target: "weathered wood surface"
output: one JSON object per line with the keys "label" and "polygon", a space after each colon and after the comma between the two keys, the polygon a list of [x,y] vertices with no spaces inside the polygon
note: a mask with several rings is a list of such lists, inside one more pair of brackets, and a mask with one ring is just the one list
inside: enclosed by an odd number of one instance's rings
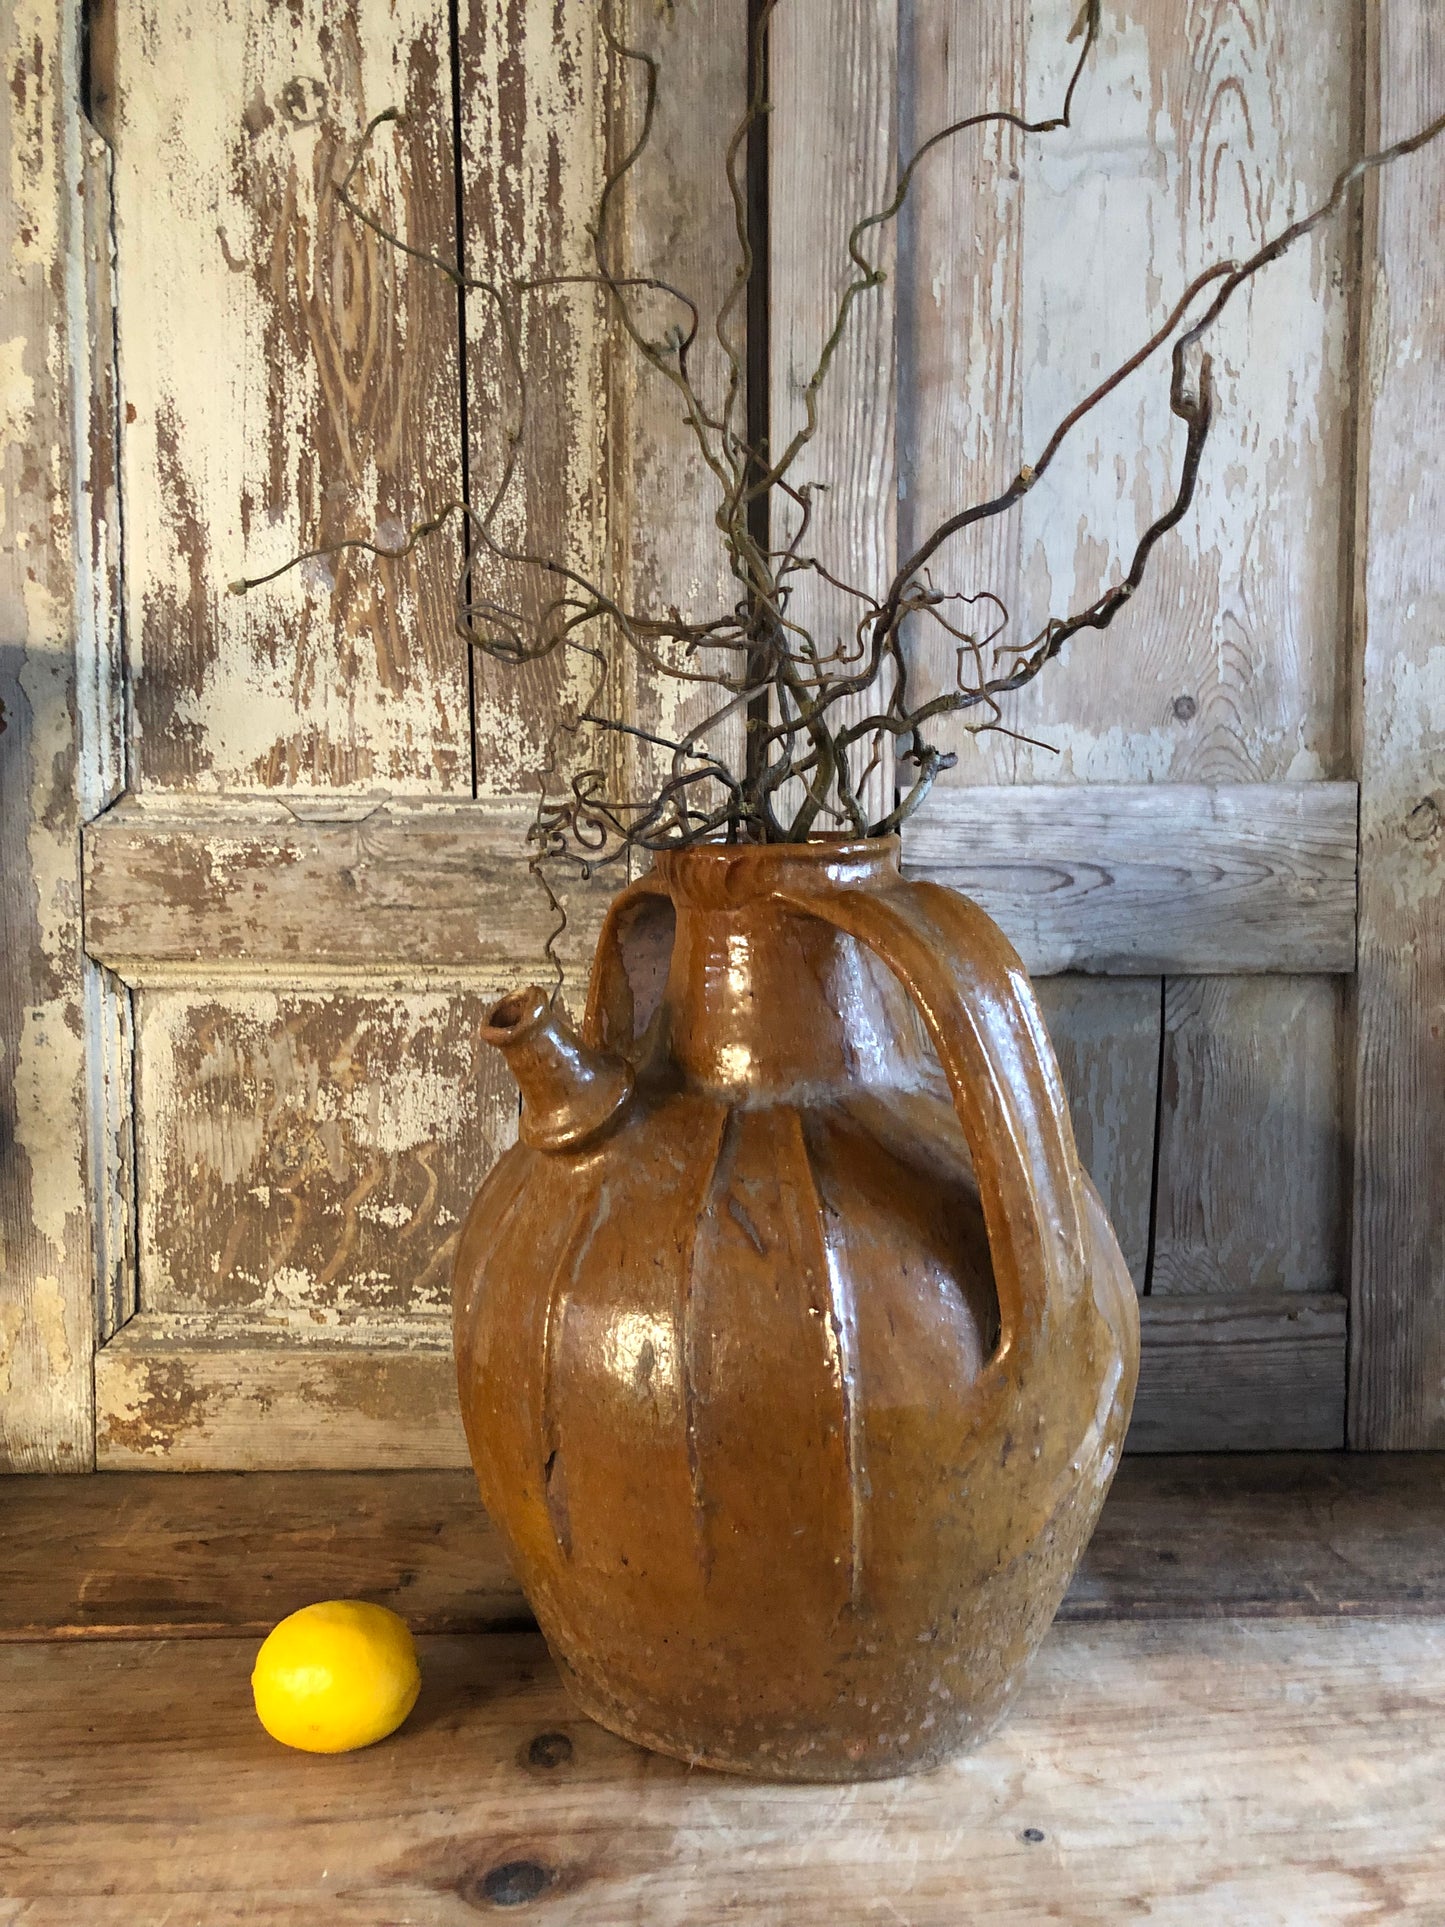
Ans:
{"label": "weathered wood surface", "polygon": [[[510,0],[472,0],[458,12],[457,114],[460,136],[462,250],[467,274],[490,280],[507,295],[528,393],[519,465],[495,522],[495,538],[515,554],[559,560],[596,584],[609,585],[620,507],[608,486],[607,445],[611,429],[606,306],[601,291],[584,283],[540,288],[513,298],[512,281],[594,272],[588,224],[595,216],[607,155],[606,55],[599,10],[587,0],[566,0],[541,10]],[[474,654],[473,758],[477,793],[489,796],[517,791],[549,765],[563,770],[576,762],[575,741],[565,728],[569,707],[584,702],[597,680],[597,663],[559,650],[543,661],[515,668]],[[507,441],[519,421],[520,391],[495,303],[477,291],[466,298],[466,422],[469,498],[482,513],[504,479]],[[491,556],[473,539],[476,593],[516,612],[526,630],[565,588],[543,568]],[[480,614],[477,624],[491,634],[507,626]]]}
{"label": "weathered wood surface", "polygon": [[[920,530],[1014,475],[1064,415],[1151,333],[1191,277],[1212,260],[1250,249],[1322,198],[1351,148],[1355,115],[1355,9],[1345,0],[1298,7],[1205,0],[1185,13],[1167,0],[1147,0],[1104,18],[1103,37],[1077,97],[1073,129],[1023,140],[971,134],[920,203],[900,264],[919,358],[972,364],[961,387],[947,390],[925,365],[920,402],[904,401],[910,525]],[[1007,701],[1003,722],[1036,742],[950,730],[961,763],[945,782],[1283,781],[1338,777],[1349,768],[1342,668],[1348,579],[1350,228],[1344,220],[1270,269],[1214,334],[1217,420],[1192,515],[1156,552],[1145,588],[1105,635],[1083,632],[1029,690]],[[1077,432],[1050,475],[1026,500],[1015,531],[939,559],[937,587],[1002,594],[1014,619],[1003,640],[1018,642],[1120,578],[1140,530],[1172,497],[1184,437],[1167,410],[1168,360],[1157,357]],[[1055,113],[1078,45],[1066,39],[1078,9],[1063,3],[986,10],[948,0],[917,30],[918,135],[953,113],[991,104]],[[920,672],[940,687],[956,674],[951,639],[919,637]]]}
{"label": "weathered wood surface", "polygon": [[[398,1610],[416,1633],[490,1632],[528,1619],[528,1609],[467,1470],[375,1473],[107,1474],[85,1479],[12,1478],[0,1484],[0,1554],[8,1580],[0,1598],[0,1640],[262,1635],[283,1615],[320,1597],[366,1597]],[[1287,1454],[1128,1459],[1121,1468],[1060,1613],[1061,1620],[1445,1614],[1445,1467],[1432,1455]]]}
{"label": "weathered wood surface", "polygon": [[[313,1323],[304,1300],[295,1311],[246,1316],[141,1313],[96,1354],[97,1462],[104,1469],[244,1470],[458,1467],[468,1463],[457,1407],[449,1325],[442,1316],[401,1318],[331,1311],[329,1324]],[[1145,1298],[1141,1304],[1143,1360],[1128,1451],[1331,1449],[1343,1442],[1345,1300],[1292,1293],[1273,1297]]]}
{"label": "weathered wood surface", "polygon": [[1355,968],[1356,793],[1353,784],[1200,784],[975,786],[935,790],[908,828],[905,869],[964,891],[996,918],[1035,975],[1067,971],[1141,975],[1301,971],[1343,973]]}
{"label": "weathered wood surface", "polygon": [[1142,1301],[1143,1349],[1139,1390],[1126,1448],[1134,1452],[1336,1450],[1345,1443],[1346,1303],[1344,1296],[1282,1293],[1202,1297],[1151,1296]]}
{"label": "weathered wood surface", "polygon": [[[405,968],[407,975],[511,967],[539,944],[550,924],[545,900],[527,878],[525,833],[535,807],[523,798],[439,805],[383,797],[336,806],[257,798],[181,804],[124,802],[87,830],[86,929],[90,951],[136,982],[159,974],[212,975],[266,965],[297,971]],[[1035,975],[1070,970],[1139,975],[1261,970],[1340,972],[1354,967],[1355,793],[1351,784],[1311,785],[1008,787],[937,792],[909,829],[906,868],[969,893],[1000,921]],[[612,882],[605,875],[570,892],[572,953],[586,955]]]}
{"label": "weathered wood surface", "polygon": [[[117,0],[115,131],[134,775],[156,812],[125,805],[94,830],[86,892],[90,946],[152,995],[132,1121],[125,1002],[75,955],[75,818],[109,801],[126,767],[112,667],[105,329],[75,384],[93,419],[68,423],[63,333],[84,334],[77,217],[101,308],[109,203],[57,93],[11,88],[22,183],[47,170],[46,228],[17,224],[28,344],[5,391],[12,442],[90,465],[88,530],[33,519],[46,567],[20,586],[32,685],[5,738],[6,830],[47,880],[32,902],[6,864],[29,952],[6,943],[6,1039],[25,1043],[14,1130],[41,1148],[52,1238],[42,1249],[0,1195],[7,1264],[0,1371],[13,1384],[0,1433],[52,1401],[85,1432],[91,1270],[101,1272],[102,1336],[145,1307],[100,1374],[121,1439],[190,1439],[184,1454],[341,1450],[348,1463],[442,1449],[377,1377],[390,1315],[437,1297],[411,1256],[504,1135],[505,1092],[468,1085],[452,1134],[385,1151],[388,1078],[337,1059],[386,1004],[410,1072],[471,1065],[476,1000],[538,959],[548,913],[522,876],[520,801],[587,671],[470,669],[450,626],[454,541],[397,566],[350,555],[238,600],[224,586],[314,540],[354,532],[390,541],[469,478],[474,500],[494,481],[512,400],[488,306],[364,232],[337,206],[332,185],[368,112],[397,103],[358,191],[411,241],[499,276],[587,266],[586,215],[630,128],[593,7],[470,0],[455,21],[413,3],[234,0],[178,23],[152,0]],[[1432,473],[1429,241],[1430,156],[1388,183],[1364,379],[1375,405],[1356,547],[1371,543],[1363,659],[1346,657],[1350,328],[1344,224],[1269,272],[1217,340],[1221,417],[1193,519],[1158,554],[1151,586],[1106,638],[1084,637],[1007,719],[1063,752],[954,732],[961,763],[915,829],[911,862],[982,897],[1040,971],[1130,972],[1138,982],[1061,993],[1063,1051],[1085,1142],[1141,1278],[1149,1241],[1147,995],[1173,979],[1153,1286],[1206,1302],[1157,1317],[1136,1440],[1319,1440],[1335,1425],[1336,1302],[1282,1327],[1276,1287],[1311,1305],[1339,1279],[1327,984],[1250,984],[1231,972],[1347,973],[1355,953],[1354,789],[1346,694],[1359,679],[1374,934],[1360,999],[1356,1427],[1362,1443],[1443,1437],[1439,1242],[1419,1211],[1432,1183],[1436,914],[1428,548]],[[819,438],[820,530],[881,569],[893,540],[1009,475],[1060,413],[1142,334],[1211,246],[1258,240],[1315,198],[1354,137],[1360,67],[1347,0],[1302,9],[1206,0],[1188,16],[1149,0],[1107,28],[1070,134],[969,136],[929,162],[895,238],[898,273],[872,295]],[[905,150],[950,115],[984,103],[1051,109],[1073,56],[1068,11],[829,2],[816,21],[785,7],[775,28],[773,401],[781,425],[839,268],[842,231]],[[529,295],[524,349],[537,389],[527,467],[498,527],[637,596],[699,610],[727,589],[672,400],[628,369],[594,290]],[[1003,586],[1019,628],[1096,591],[1171,485],[1175,444],[1156,367],[1132,384],[1016,519],[959,548],[940,587]],[[740,0],[693,0],[638,22],[672,89],[650,171],[630,183],[619,237],[630,267],[661,266],[716,297],[732,268],[716,150],[741,98]],[[1440,74],[1388,15],[1380,52],[1389,133],[1426,117]],[[301,1339],[266,1350],[264,1318],[296,1318],[356,1347],[358,1379],[319,1400]],[[80,986],[107,1070],[93,1095],[96,1252],[82,1254]],[[74,20],[34,0],[21,53],[75,64]],[[146,1154],[138,1279],[120,1198],[132,1122]],[[163,1336],[158,1308],[226,1303],[250,1322]],[[151,1397],[160,1355],[209,1416],[180,1428]],[[1233,1368],[1220,1293],[1264,1294]],[[18,1250],[30,1250],[50,1352],[13,1290]],[[539,572],[493,567],[487,586],[536,607]],[[303,1207],[291,1151],[327,1158]],[[358,1104],[366,1075],[376,1120],[321,1116],[315,1106]],[[580,962],[596,928],[588,897],[566,939]],[[951,648],[920,646],[923,677],[952,674]],[[414,1371],[441,1369],[435,1329]],[[8,1145],[0,1181],[30,1182]]]}
{"label": "weathered wood surface", "polygon": [[363,1597],[390,1606],[420,1632],[483,1632],[530,1622],[530,1614],[468,1471],[379,1473],[198,1473],[181,1477],[114,1472],[80,1480],[14,1478],[0,1485],[0,1558],[8,1579],[0,1600],[0,1638],[197,1636],[228,1632],[262,1635],[283,1615],[317,1599]]}
{"label": "weathered wood surface", "polygon": [[[817,0],[813,6],[778,8],[769,32],[768,222],[769,250],[770,451],[775,460],[806,421],[807,395],[848,286],[860,278],[847,246],[854,223],[888,203],[897,177],[899,9],[895,0]],[[862,251],[888,278],[856,299],[847,330],[816,397],[817,434],[788,477],[793,486],[817,485],[805,554],[814,555],[832,576],[879,597],[897,566],[897,514],[895,318],[896,223],[868,231]],[[812,633],[822,655],[858,655],[858,601],[819,576],[799,578],[789,613]],[[856,772],[878,756],[859,796],[872,821],[893,809],[893,738],[884,735],[875,747],[862,743]],[[840,724],[860,720],[880,707],[877,691],[846,700],[832,713]],[[798,525],[799,510],[789,503],[770,535],[775,548],[784,546]]]}
{"label": "weathered wood surface", "polygon": [[1154,1295],[1341,1291],[1345,1281],[1344,1229],[1346,1146],[1342,1108],[1342,986],[1329,978],[1172,978],[1165,999],[1155,1244],[1150,1287]]}
{"label": "weathered wood surface", "polygon": [[[1365,1448],[1419,1447],[1445,1442],[1445,1215],[1440,1208],[1440,1175],[1445,1166],[1445,895],[1445,796],[1440,787],[1445,741],[1445,362],[1441,322],[1445,309],[1445,166],[1435,149],[1382,178],[1373,225],[1362,393],[1361,568],[1356,679],[1362,688],[1358,725],[1361,790],[1360,949],[1353,1090],[1354,1140],[1352,1442]],[[1445,49],[1435,19],[1403,0],[1390,0],[1368,14],[1379,106],[1370,113],[1377,139],[1396,140],[1437,112],[1445,90]]]}
{"label": "weathered wood surface", "polygon": [[323,1329],[406,1315],[449,1315],[451,1268],[462,1222],[481,1177],[516,1135],[517,1087],[497,1054],[481,1041],[489,999],[436,992],[362,998],[257,990],[201,998],[189,993],[150,991],[137,999],[137,1104],[148,1125],[139,1145],[137,1207],[143,1302],[148,1312],[241,1315]]}
{"label": "weathered wood surface", "polygon": [[729,1780],[644,1754],[576,1716],[536,1635],[422,1639],[423,1693],[409,1722],[389,1741],[351,1757],[300,1755],[281,1750],[256,1723],[247,1686],[255,1640],[12,1645],[1,1652],[0,1799],[8,1821],[1,1886],[7,1927],[69,1927],[80,1916],[103,1927],[181,1916],[200,1927],[260,1918],[287,1927],[326,1918],[356,1927],[458,1927],[505,1907],[587,1927],[711,1927],[722,1918],[778,1927],[857,1920],[957,1927],[961,1910],[1012,1927],[1058,1918],[1075,1927],[1111,1927],[1143,1908],[1158,1927],[1241,1920],[1278,1927],[1357,1927],[1366,1920],[1435,1927],[1445,1872],[1438,1792],[1445,1761],[1445,1620],[1062,1627],[1047,1641],[1009,1723],[974,1754],[917,1780],[847,1788],[776,1788]]}
{"label": "weathered wood surface", "polygon": [[[112,149],[114,106],[115,32],[114,0],[82,9],[82,137],[80,274],[83,290],[72,316],[77,404],[89,416],[85,442],[78,449],[81,475],[74,578],[76,693],[82,748],[77,792],[83,821],[114,802],[124,789],[128,772],[126,658],[122,616],[122,517],[119,464],[124,420],[114,321],[116,299]],[[135,1309],[132,1012],[129,990],[110,973],[87,959],[83,964],[91,1109],[88,1128],[89,1183],[96,1307],[93,1334],[103,1342]]]}
{"label": "weathered wood surface", "polygon": [[1035,989],[1060,1066],[1081,1160],[1098,1189],[1139,1292],[1147,1283],[1159,1080],[1159,1054],[1162,998],[1160,982],[1149,978],[1108,979],[1064,976],[1039,978]]}
{"label": "weathered wood surface", "polygon": [[36,0],[0,21],[4,85],[0,100],[0,243],[7,266],[6,320],[0,347],[0,847],[0,1467],[39,1470],[88,1468],[92,1455],[90,1356],[95,1321],[85,1128],[87,1099],[83,1033],[84,979],[79,938],[77,836],[86,783],[77,682],[77,578],[96,536],[78,496],[92,468],[80,248],[85,211],[81,130],[73,111],[78,83],[75,11],[60,0]]}
{"label": "weathered wood surface", "polygon": [[[631,8],[628,21],[629,43],[658,61],[658,93],[650,143],[627,178],[626,264],[633,275],[653,275],[688,293],[699,304],[700,329],[689,353],[688,376],[715,418],[720,416],[728,389],[729,362],[717,338],[717,318],[736,286],[743,259],[724,164],[729,141],[746,108],[748,58],[747,0],[690,0],[682,6]],[[674,607],[687,621],[707,621],[734,607],[739,592],[713,519],[722,494],[685,419],[686,405],[677,387],[618,339],[609,378],[611,486],[624,510],[616,534],[633,606],[654,615]],[[673,741],[718,706],[714,690],[701,695],[634,662],[627,694],[632,722]],[[628,794],[646,794],[670,773],[670,752],[634,739],[627,742]],[[671,301],[641,297],[634,311],[656,339],[687,318]],[[743,758],[742,721],[734,716],[709,736],[707,748],[739,767]],[[626,96],[631,112],[614,115],[613,151],[622,132],[640,133],[641,79],[634,69]],[[726,329],[746,374],[748,333],[747,300],[740,297]],[[736,671],[732,654],[705,650],[684,667]],[[746,422],[746,381],[736,403],[739,430]]]}
{"label": "weathered wood surface", "polygon": [[[557,920],[545,894],[528,873],[527,831],[535,819],[535,799],[517,797],[473,803],[430,803],[387,798],[353,801],[259,798],[152,803],[129,799],[87,827],[85,932],[88,949],[131,982],[207,982],[257,974],[290,982],[363,976],[373,981],[481,980],[502,992],[527,970],[550,977],[544,946]],[[573,976],[583,980],[608,899],[626,877],[605,871],[590,887],[560,879],[570,923],[559,950]]]}
{"label": "weathered wood surface", "polygon": [[397,547],[411,525],[460,491],[456,299],[443,276],[399,254],[348,215],[333,191],[369,116],[389,107],[405,109],[405,122],[381,130],[357,179],[357,198],[416,247],[449,255],[455,248],[448,26],[427,0],[310,0],[291,8],[234,0],[188,14],[150,0],[117,0],[116,136],[117,322],[128,416],[122,443],[128,632],[133,678],[132,781],[140,786],[219,790],[307,785],[471,793],[466,651],[449,625],[457,544],[432,540],[399,564],[352,553],[316,562],[242,598],[227,593],[233,579],[266,574],[300,551],[354,536]]}
{"label": "weathered wood surface", "polygon": [[1072,1618],[1441,1614],[1445,1580],[1445,1462],[1430,1454],[1354,1455],[1335,1453],[1134,1458],[1123,1463],[1063,1611]]}
{"label": "weathered wood surface", "polygon": [[[1025,457],[1022,442],[1025,339],[1023,270],[1024,169],[1035,165],[1039,148],[1012,129],[991,124],[936,148],[916,174],[897,232],[899,552],[910,555],[941,520],[969,502],[991,498],[1007,488]],[[1024,81],[1031,58],[1029,10],[1017,0],[983,8],[962,0],[935,0],[934,5],[900,8],[900,151],[911,156],[936,130],[985,109],[1036,110],[1051,80]],[[992,590],[1008,598],[1018,580],[1021,523],[1010,515],[981,523],[950,543],[939,585],[968,595]],[[908,647],[921,681],[952,687],[959,667],[955,639],[916,627]],[[967,780],[1007,780],[1011,771],[999,755],[985,768],[959,725],[944,725],[950,746],[960,749]],[[1061,8],[1032,40],[1067,33]],[[970,612],[991,628],[986,604]]]}
{"label": "weathered wood surface", "polygon": [[385,1320],[375,1314],[308,1331],[304,1313],[290,1325],[223,1319],[218,1315],[181,1319],[142,1312],[96,1354],[97,1462],[103,1469],[245,1470],[461,1467],[468,1463],[458,1406],[449,1321],[440,1317]]}

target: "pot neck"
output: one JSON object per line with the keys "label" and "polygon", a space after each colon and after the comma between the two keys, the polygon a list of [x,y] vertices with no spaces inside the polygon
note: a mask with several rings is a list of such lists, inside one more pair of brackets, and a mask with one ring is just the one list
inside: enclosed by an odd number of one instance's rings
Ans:
{"label": "pot neck", "polygon": [[873,954],[817,916],[776,900],[782,889],[796,902],[819,901],[846,888],[886,888],[900,880],[896,839],[866,843],[819,843],[802,846],[724,847],[669,853],[656,865],[675,907],[676,927],[662,1007],[661,1038],[687,1083],[739,1103],[765,1103],[847,1087],[917,1082],[923,1054],[920,1028],[904,991]]}

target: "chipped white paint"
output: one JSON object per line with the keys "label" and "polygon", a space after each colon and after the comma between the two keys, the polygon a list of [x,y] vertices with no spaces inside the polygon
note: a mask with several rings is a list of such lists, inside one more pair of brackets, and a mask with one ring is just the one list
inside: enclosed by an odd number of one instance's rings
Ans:
{"label": "chipped white paint", "polygon": [[6,966],[0,986],[7,1048],[0,1066],[13,1125],[0,1153],[0,1468],[84,1469],[92,1457],[90,1362],[94,1321],[85,1130],[85,1053],[79,941],[79,773],[74,635],[74,514],[84,467],[70,389],[66,301],[79,241],[80,145],[74,117],[78,31],[73,9],[57,0],[21,0],[0,25],[3,250],[10,266],[6,339],[0,359],[0,641],[0,691],[8,725],[0,740],[0,856],[8,877],[0,936]]}
{"label": "chipped white paint", "polygon": [[139,780],[210,789],[313,782],[443,792],[469,788],[465,655],[446,622],[456,544],[448,537],[408,564],[339,561],[335,595],[313,569],[241,598],[226,593],[234,578],[264,574],[306,547],[348,536],[383,540],[458,491],[454,297],[440,276],[399,256],[339,209],[329,190],[370,115],[393,105],[409,113],[405,130],[382,129],[358,182],[358,196],[419,247],[452,246],[445,196],[416,190],[443,176],[449,143],[446,17],[428,0],[312,0],[291,9],[233,0],[190,14],[146,0],[118,0],[117,208],[122,374],[131,417],[124,443],[130,636],[135,672]]}
{"label": "chipped white paint", "polygon": [[[62,134],[57,109],[66,98],[66,83],[74,79],[72,51],[63,38],[77,24],[72,10],[52,0],[11,0],[4,13],[10,27],[5,43],[5,73],[12,92],[4,154],[6,184],[3,205],[9,256],[14,269],[31,279],[64,257],[69,200],[58,191]],[[53,353],[55,344],[33,340],[32,347]]]}
{"label": "chipped white paint", "polygon": [[[26,1319],[26,1308],[21,1305],[18,1292],[13,1290],[0,1295],[0,1395],[9,1401],[14,1391],[19,1359],[19,1343]],[[5,1257],[4,1246],[0,1243],[0,1258]],[[4,1275],[12,1276],[8,1263]]]}
{"label": "chipped white paint", "polygon": [[[505,287],[518,278],[594,271],[590,233],[603,177],[606,53],[593,0],[561,0],[554,8],[515,4],[513,0],[472,0],[464,7],[461,39],[464,194],[470,270]],[[558,557],[588,580],[611,588],[611,505],[606,485],[608,414],[605,307],[597,290],[575,286],[529,293],[514,308],[529,391],[523,464],[496,515],[495,537],[516,552]],[[479,656],[476,665],[476,763],[478,794],[496,797],[528,784],[556,758],[564,767],[575,751],[569,738],[552,741],[559,713],[585,699],[597,677],[593,662],[569,656],[529,675]],[[469,435],[473,500],[488,504],[504,471],[506,438],[518,413],[518,394],[490,303],[478,295],[468,303],[470,398]],[[478,570],[487,593],[533,616],[552,599],[556,585],[537,571],[491,560]]]}
{"label": "chipped white paint", "polygon": [[238,1309],[322,1329],[395,1312],[444,1313],[456,1228],[485,1166],[515,1133],[515,1091],[476,1037],[483,1008],[476,1000],[435,993],[303,995],[290,988],[199,997],[195,991],[147,992],[141,1000],[137,1056],[143,1137],[140,1194],[140,1286],[145,1308],[222,1315]]}
{"label": "chipped white paint", "polygon": [[[403,1064],[380,1082],[346,1092],[342,1113],[362,1140],[389,1156],[409,1151],[456,1134],[467,1122],[468,1094],[436,1070],[423,1072]],[[435,999],[409,1000],[407,1005],[408,1019],[417,1024],[442,1022],[451,1013]]]}
{"label": "chipped white paint", "polygon": [[465,1466],[469,1463],[457,1405],[448,1321],[440,1317],[388,1322],[374,1318],[359,1329],[287,1328],[284,1324],[162,1319],[142,1313],[97,1357],[98,1461],[102,1469],[140,1467],[199,1470]]}
{"label": "chipped white paint", "polygon": [[27,436],[32,427],[35,405],[35,381],[25,364],[30,344],[26,336],[14,336],[0,343],[0,449]]}
{"label": "chipped white paint", "polygon": [[[854,0],[821,0],[811,7],[781,7],[771,35],[769,76],[774,103],[769,136],[772,447],[780,450],[804,423],[803,396],[836,315],[842,291],[856,275],[846,244],[853,223],[889,198],[897,165],[898,13],[894,6],[859,7]],[[789,478],[795,485],[820,484],[807,547],[831,574],[880,594],[895,570],[897,553],[894,266],[896,229],[870,231],[864,246],[887,279],[859,299],[820,394],[817,434]],[[813,633],[823,652],[857,650],[858,603],[821,577],[796,578],[789,613]],[[859,797],[872,820],[892,810],[894,799],[893,739],[885,735],[877,745],[863,744],[864,761],[878,760]],[[844,700],[835,716],[842,726],[877,712],[879,693],[871,691]],[[784,796],[783,810],[803,794],[798,785]],[[796,514],[790,509],[780,519],[791,530]],[[820,44],[831,56],[819,62]]]}

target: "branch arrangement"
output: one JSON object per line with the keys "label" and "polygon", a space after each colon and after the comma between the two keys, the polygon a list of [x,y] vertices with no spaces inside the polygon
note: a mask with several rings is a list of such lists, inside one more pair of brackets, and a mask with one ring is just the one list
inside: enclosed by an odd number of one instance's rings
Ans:
{"label": "branch arrangement", "polygon": [[[715,315],[656,274],[624,272],[617,261],[621,190],[653,137],[659,64],[619,36],[608,0],[601,27],[615,63],[637,92],[635,140],[604,178],[591,227],[591,263],[570,271],[503,281],[475,275],[405,242],[356,199],[356,179],[377,128],[401,117],[393,108],[371,121],[336,192],[350,214],[390,246],[432,268],[494,310],[513,402],[501,472],[485,504],[448,500],[393,547],[355,538],[302,554],[268,575],[231,585],[242,593],[312,558],[354,549],[397,560],[451,521],[465,525],[467,557],[454,601],[457,633],[500,664],[521,665],[565,654],[587,659],[590,691],[559,726],[581,746],[564,760],[555,740],[532,834],[536,862],[571,857],[588,868],[626,854],[712,839],[796,842],[824,829],[871,837],[896,831],[956,758],[932,738],[940,719],[961,714],[971,730],[1003,728],[1001,698],[1031,682],[1080,629],[1105,630],[1140,587],[1157,544],[1189,513],[1215,408],[1207,337],[1240,289],[1334,214],[1364,175],[1421,149],[1445,131],[1445,113],[1407,139],[1358,158],[1341,172],[1326,199],[1242,260],[1220,260],[1193,279],[1152,336],[1074,407],[1001,494],[960,506],[919,543],[883,588],[851,584],[826,568],[809,546],[816,485],[794,479],[818,425],[818,401],[857,304],[885,280],[866,244],[901,213],[918,170],[940,146],[989,124],[1040,136],[1070,127],[1077,92],[1101,33],[1101,0],[1086,0],[1070,38],[1081,43],[1056,115],[1036,121],[1004,107],[972,114],[934,132],[901,167],[887,204],[859,219],[848,237],[849,275],[803,396],[803,421],[777,453],[748,433],[744,306],[754,267],[745,161],[750,138],[770,109],[760,78],[728,143],[725,166],[736,226],[737,268],[731,289]],[[526,303],[539,293],[569,286],[601,289],[616,327],[647,368],[670,385],[716,492],[712,518],[728,563],[735,598],[700,621],[683,621],[676,609],[630,607],[557,557],[512,547],[499,532],[499,516],[517,478],[529,417],[529,380],[522,349]],[[1010,613],[993,590],[936,587],[949,544],[967,528],[1012,511],[1043,477],[1076,427],[1166,345],[1170,348],[1169,408],[1185,432],[1172,501],[1139,537],[1126,575],[1102,595],[1019,641],[1006,640]],[[699,720],[676,738],[644,730],[622,713],[623,661],[630,655],[652,676],[698,694]],[[661,779],[646,796],[620,796],[609,786],[607,738],[638,738],[663,755]],[[918,699],[909,684],[910,633],[936,623],[956,653],[952,686]],[[828,582],[854,610],[849,634],[815,636],[795,613],[796,589],[810,575]],[[488,591],[488,562],[534,573],[545,589],[526,615]],[[889,738],[899,779],[893,807],[871,819],[860,798]],[[721,353],[721,393],[704,393],[693,369],[705,325]],[[755,23],[754,73],[765,74],[764,44],[778,0],[764,0]],[[661,306],[672,318],[660,337],[643,319]],[[726,744],[741,734],[746,753],[729,761]]]}

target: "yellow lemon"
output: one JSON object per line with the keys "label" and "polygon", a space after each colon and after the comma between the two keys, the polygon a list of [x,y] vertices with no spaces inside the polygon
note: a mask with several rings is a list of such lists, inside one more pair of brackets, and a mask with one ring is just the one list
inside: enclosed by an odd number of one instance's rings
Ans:
{"label": "yellow lemon", "polygon": [[405,1621],[387,1608],[358,1601],[336,1600],[306,1606],[279,1622],[261,1645],[251,1678],[256,1711],[268,1734],[286,1745],[311,1752],[336,1753],[369,1746],[394,1732],[410,1713],[420,1689],[420,1674],[413,1639]]}

